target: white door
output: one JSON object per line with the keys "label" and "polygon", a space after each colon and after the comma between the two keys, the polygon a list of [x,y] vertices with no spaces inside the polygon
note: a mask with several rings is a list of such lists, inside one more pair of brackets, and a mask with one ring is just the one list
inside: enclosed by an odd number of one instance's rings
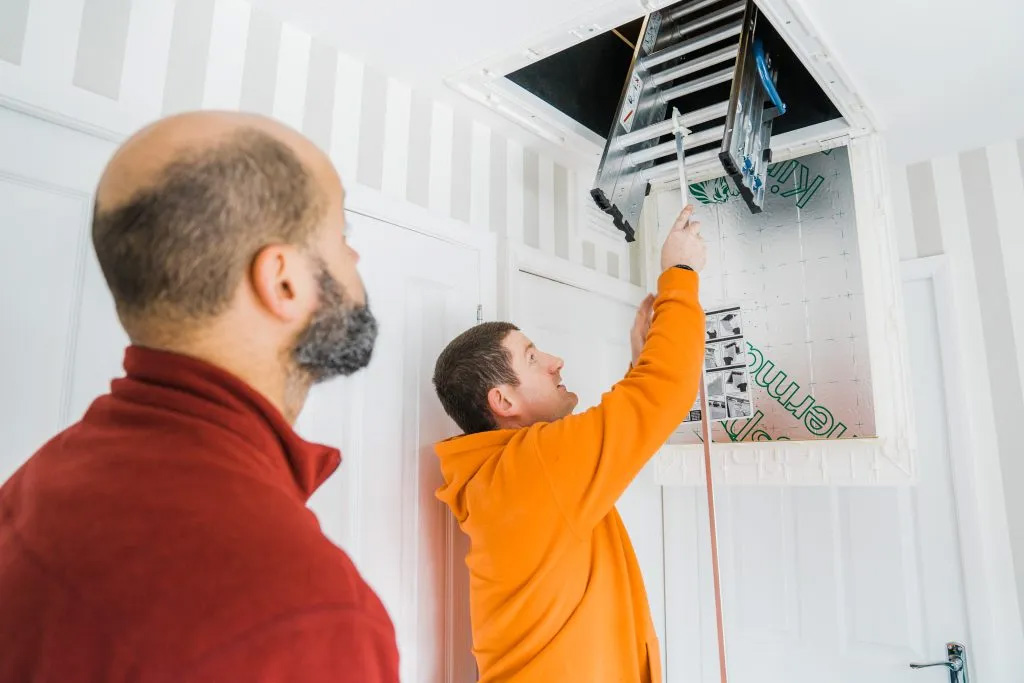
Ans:
{"label": "white door", "polygon": [[[627,373],[631,358],[629,336],[636,308],[619,297],[593,293],[575,286],[519,270],[515,274],[511,320],[542,350],[561,357],[566,362],[562,374],[566,386],[579,395],[579,412],[597,404],[601,396]],[[655,483],[653,460],[638,476],[619,500],[617,507],[630,535],[642,572],[655,626],[660,640],[664,643],[665,611],[661,487]]]}
{"label": "white door", "polygon": [[91,246],[90,225],[93,192],[102,168],[115,149],[115,144],[0,107],[0,225],[4,245],[0,257],[0,326],[0,358],[3,365],[4,391],[0,392],[0,417],[4,439],[0,454],[0,481],[6,480],[23,461],[58,431],[80,418],[93,398],[107,389],[110,378],[118,374],[127,339],[117,321],[112,302]]}
{"label": "white door", "polygon": [[[402,681],[467,681],[473,678],[464,556],[467,550],[445,507],[432,495],[441,478],[431,444],[455,431],[434,397],[431,382],[434,361],[446,341],[474,323],[483,276],[494,271],[486,251],[357,214],[359,207],[350,208],[354,245],[362,253],[361,269],[380,328],[379,341],[368,371],[315,388],[296,428],[306,437],[340,447],[345,457],[341,468],[310,501],[329,537],[348,551],[388,608],[399,636]],[[0,350],[4,391],[0,393],[0,483],[45,441],[78,418],[97,395],[107,392],[110,379],[119,375],[126,340],[91,246],[89,231],[93,192],[103,166],[115,148],[114,143],[0,107],[0,225],[5,243],[0,259],[0,289],[2,296]]]}
{"label": "white door", "polygon": [[[457,432],[441,408],[432,386],[434,363],[448,341],[475,324],[480,295],[481,252],[349,211],[353,246],[361,253],[361,270],[380,330],[370,368],[350,379],[343,378],[315,389],[298,423],[301,433],[323,442],[338,444],[343,453],[343,466],[310,501],[327,535],[347,550],[385,604],[396,625],[401,659],[401,680],[428,683],[451,681],[458,683],[475,679],[468,611],[468,575],[464,560],[469,545],[445,506],[433,494],[443,482],[433,444]],[[446,662],[445,644],[450,648],[451,660]]]}
{"label": "white door", "polygon": [[[919,431],[919,485],[912,487],[715,487],[729,676],[731,683],[782,681],[789,683],[937,683],[950,680],[944,669],[911,670],[908,663],[944,661],[946,641],[959,641],[971,648],[948,434],[941,430]],[[705,499],[703,489],[675,488],[665,490],[666,534],[670,576],[668,681],[719,681]],[[904,291],[915,405],[920,414],[949,415],[943,375],[934,297],[928,281],[909,282]]]}

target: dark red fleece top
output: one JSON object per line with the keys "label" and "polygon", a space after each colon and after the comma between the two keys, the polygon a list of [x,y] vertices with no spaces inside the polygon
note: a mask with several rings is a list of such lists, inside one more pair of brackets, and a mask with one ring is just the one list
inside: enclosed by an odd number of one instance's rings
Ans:
{"label": "dark red fleece top", "polygon": [[302,440],[269,402],[239,379],[211,365],[184,356],[131,347],[125,357],[126,378],[113,381],[111,393],[96,400],[83,419],[46,444],[0,488],[0,683],[155,682],[397,682],[398,657],[393,626],[381,602],[361,577],[349,558],[323,535],[305,501],[340,464],[339,451]]}

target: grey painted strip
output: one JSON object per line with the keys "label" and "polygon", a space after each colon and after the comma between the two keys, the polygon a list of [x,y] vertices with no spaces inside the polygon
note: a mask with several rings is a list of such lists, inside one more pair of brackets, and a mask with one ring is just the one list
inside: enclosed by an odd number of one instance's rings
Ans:
{"label": "grey painted strip", "polygon": [[490,165],[489,218],[490,229],[500,236],[505,236],[507,232],[508,218],[507,214],[508,194],[508,172],[507,159],[508,143],[506,139],[496,133],[492,133],[491,140]]}
{"label": "grey painted strip", "polygon": [[206,0],[179,0],[175,7],[163,101],[163,114],[168,114],[197,109],[202,106],[203,96],[213,17],[214,3]]}
{"label": "grey painted strip", "polygon": [[642,277],[641,262],[642,254],[640,246],[635,242],[628,245],[630,270],[630,283],[636,286],[642,286]]}
{"label": "grey painted strip", "polygon": [[23,52],[30,2],[32,0],[3,0],[0,4],[0,59],[20,66]]}
{"label": "grey painted strip", "polygon": [[303,132],[326,153],[330,154],[333,124],[338,52],[328,44],[319,40],[314,40],[311,45],[307,79],[307,83],[303,125]]}
{"label": "grey painted strip", "polygon": [[116,101],[119,97],[127,42],[128,28],[131,11],[131,0],[86,0],[83,8],[73,80],[74,85]]}
{"label": "grey painted strip", "polygon": [[429,200],[431,140],[433,105],[433,100],[418,90],[413,90],[410,110],[407,178],[406,195],[408,200],[421,206],[428,207]]}
{"label": "grey painted strip", "polygon": [[620,260],[618,254],[607,252],[607,272],[609,276],[618,279],[619,277],[619,272]]}
{"label": "grey painted strip", "polygon": [[276,87],[278,59],[281,38],[282,22],[261,9],[254,7],[251,12],[241,90],[240,108],[245,111],[260,113],[268,116],[272,114]]}
{"label": "grey painted strip", "polygon": [[539,249],[539,158],[537,152],[529,149],[525,149],[523,165],[523,240],[526,245]]}
{"label": "grey painted strip", "polygon": [[554,167],[553,185],[554,199],[554,219],[555,255],[565,259],[569,259],[569,211],[568,170],[557,163]]}
{"label": "grey painted strip", "polygon": [[451,194],[451,217],[467,222],[470,220],[471,164],[472,129],[470,120],[460,115],[455,115],[453,125]]}
{"label": "grey painted strip", "polygon": [[596,269],[596,253],[595,243],[588,241],[582,241],[582,251],[583,265],[592,269]]}
{"label": "grey painted strip", "polygon": [[915,233],[918,257],[934,256],[944,252],[941,233],[939,213],[933,171],[931,162],[926,161],[908,166],[906,170],[913,225]]}
{"label": "grey painted strip", "polygon": [[[1007,282],[998,231],[997,217],[986,151],[982,148],[963,153],[959,156],[963,189],[978,289],[983,339],[985,346],[1005,496],[1008,501],[1019,495],[1019,482],[1024,481],[1024,459],[1020,458],[1016,430],[1024,414],[1024,391],[1021,386]],[[1019,592],[1024,597],[1024,543],[1012,543]],[[1010,537],[1024,540],[1024,517],[1008,515]]]}
{"label": "grey painted strip", "polygon": [[358,162],[357,163],[357,182],[377,190],[382,187],[385,126],[387,99],[387,80],[385,76],[368,65],[364,70],[363,89],[361,103]]}

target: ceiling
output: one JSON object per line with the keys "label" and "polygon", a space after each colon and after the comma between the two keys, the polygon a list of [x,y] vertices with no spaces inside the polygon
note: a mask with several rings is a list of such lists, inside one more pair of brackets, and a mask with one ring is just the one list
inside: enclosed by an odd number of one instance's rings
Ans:
{"label": "ceiling", "polygon": [[[360,57],[391,74],[404,77],[414,84],[422,82],[437,83],[444,77],[489,57],[523,50],[545,29],[585,16],[596,4],[591,0],[516,0],[512,2],[496,2],[492,0],[381,0],[253,0],[253,4],[272,9],[276,15],[290,20],[314,34],[330,39],[344,52]],[[637,15],[643,11],[637,1]]]}
{"label": "ceiling", "polygon": [[[802,9],[887,134],[891,154],[900,161],[910,161],[1024,134],[1024,2],[1017,0],[866,0],[788,0]],[[441,92],[444,78],[485,59],[521,51],[537,41],[546,29],[575,21],[582,23],[594,8],[623,2],[616,0],[596,4],[591,0],[518,0],[511,2],[456,0],[254,0],[254,3],[337,45],[342,50],[428,91]],[[758,0],[761,5],[775,0]]]}
{"label": "ceiling", "polygon": [[901,161],[911,161],[1024,135],[1024,3],[1019,0],[871,0],[797,0],[820,31],[822,42],[830,48],[886,131],[891,154]]}

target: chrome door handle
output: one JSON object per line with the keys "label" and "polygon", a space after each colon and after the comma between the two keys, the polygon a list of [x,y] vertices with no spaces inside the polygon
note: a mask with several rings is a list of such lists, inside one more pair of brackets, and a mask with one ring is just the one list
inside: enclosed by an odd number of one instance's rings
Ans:
{"label": "chrome door handle", "polygon": [[953,672],[960,672],[963,668],[963,662],[959,657],[955,657],[950,660],[926,664],[916,663],[912,663],[908,666],[913,669],[919,669],[940,666],[946,667]]}
{"label": "chrome door handle", "polygon": [[908,666],[913,669],[918,669],[942,666],[948,669],[950,683],[969,683],[969,676],[967,668],[966,655],[966,649],[961,643],[949,642],[947,645],[947,660],[938,662],[924,664],[920,663],[912,663]]}

